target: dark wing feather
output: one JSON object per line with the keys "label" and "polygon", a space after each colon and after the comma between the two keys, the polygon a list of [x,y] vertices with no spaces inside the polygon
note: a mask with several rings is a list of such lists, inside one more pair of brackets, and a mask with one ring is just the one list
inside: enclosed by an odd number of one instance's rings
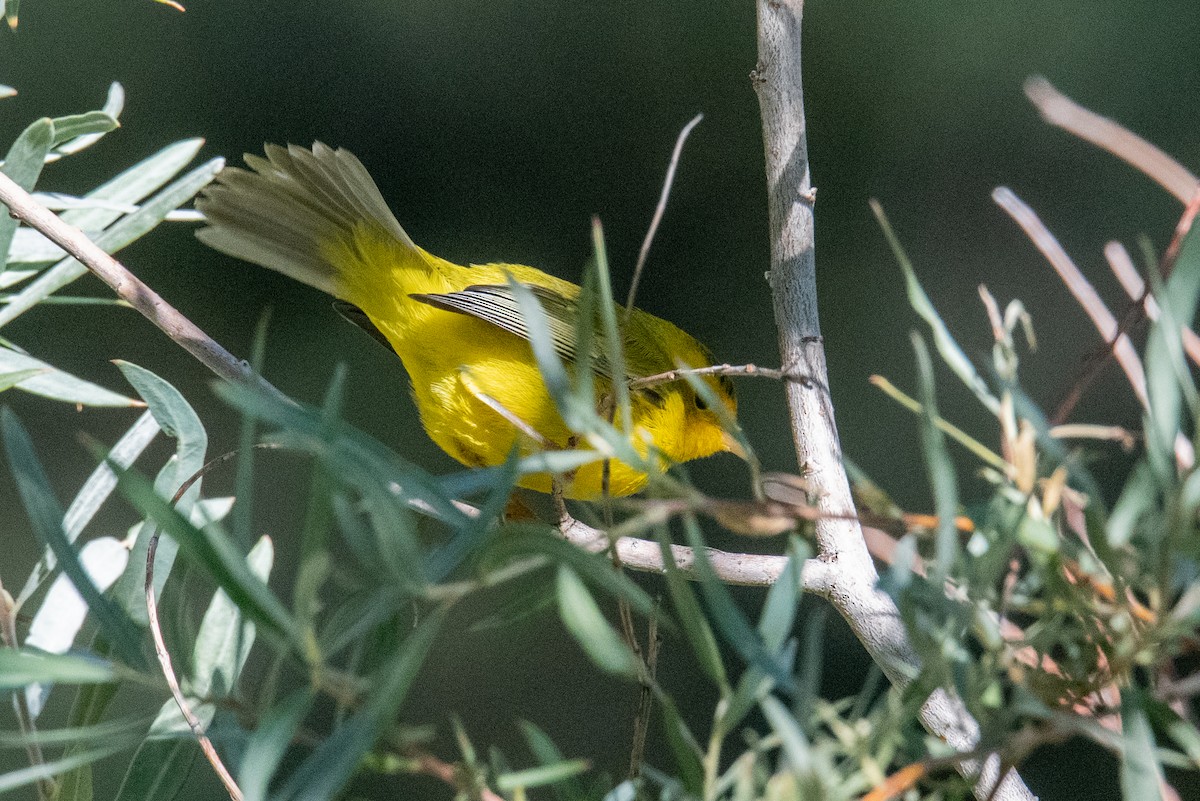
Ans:
{"label": "dark wing feather", "polygon": [[[438,294],[411,294],[411,298],[440,309],[478,318],[528,341],[530,336],[517,299],[508,285],[474,285],[457,292]],[[544,310],[550,334],[556,351],[563,360],[572,363],[576,361],[576,329],[578,314],[578,303],[544,287],[528,285]],[[597,374],[611,379],[611,366],[596,341],[591,348],[592,367]]]}
{"label": "dark wing feather", "polygon": [[336,312],[345,319],[360,328],[395,355],[395,350],[387,338],[374,324],[362,309],[346,301],[337,300],[332,304]]}

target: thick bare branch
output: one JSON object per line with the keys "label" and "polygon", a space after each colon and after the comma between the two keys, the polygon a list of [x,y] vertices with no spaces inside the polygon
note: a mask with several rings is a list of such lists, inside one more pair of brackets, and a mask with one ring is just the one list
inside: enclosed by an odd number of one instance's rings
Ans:
{"label": "thick bare branch", "polygon": [[[813,208],[815,197],[808,165],[801,65],[801,25],[804,0],[757,0],[759,61],[751,77],[759,99],[764,136],[771,253],[770,279],[784,371],[805,378],[785,384],[797,454],[805,478],[812,484],[826,518],[816,522],[818,560],[826,566],[826,595],[894,685],[905,687],[915,676],[918,663],[894,602],[876,588],[877,575],[856,518],[835,424],[817,312]],[[964,753],[978,747],[979,727],[959,699],[940,691],[931,695],[920,712],[924,726]],[[994,756],[981,764],[968,758],[959,767],[965,774],[976,778],[976,795],[1006,801],[1033,797],[1014,771],[1001,778],[999,758]]]}

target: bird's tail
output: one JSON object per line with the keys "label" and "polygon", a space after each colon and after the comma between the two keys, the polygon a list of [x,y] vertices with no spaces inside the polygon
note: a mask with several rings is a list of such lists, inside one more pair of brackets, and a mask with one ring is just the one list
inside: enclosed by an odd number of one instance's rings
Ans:
{"label": "bird's tail", "polygon": [[220,252],[275,270],[345,301],[361,305],[364,288],[372,285],[372,276],[362,274],[395,267],[405,262],[424,262],[426,253],[417,247],[392,214],[372,178],[354,154],[316,142],[311,150],[297,146],[266,145],[266,158],[247,154],[244,158],[250,169],[226,168],[197,200],[196,207],[206,216],[207,226],[196,232],[199,239]]}

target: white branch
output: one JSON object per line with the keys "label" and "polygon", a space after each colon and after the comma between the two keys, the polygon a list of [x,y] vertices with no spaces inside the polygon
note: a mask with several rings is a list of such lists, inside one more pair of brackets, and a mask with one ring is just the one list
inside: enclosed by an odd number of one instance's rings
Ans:
{"label": "white branch", "polygon": [[[826,595],[894,685],[904,688],[916,674],[918,663],[893,600],[876,588],[877,575],[856,518],[835,424],[817,312],[813,208],[816,193],[811,186],[807,153],[801,65],[801,28],[803,0],[757,0],[759,61],[751,78],[759,98],[763,128],[768,190],[771,261],[770,279],[784,371],[806,377],[785,384],[798,459],[807,480],[814,486],[821,510],[829,514],[816,522],[818,558],[826,567]],[[962,752],[976,750],[980,729],[960,700],[940,690],[929,697],[921,711],[923,725]],[[997,787],[1000,760],[994,756],[983,764],[964,762],[959,769],[976,779],[975,791],[978,797],[1007,801],[1034,798],[1014,771]]]}

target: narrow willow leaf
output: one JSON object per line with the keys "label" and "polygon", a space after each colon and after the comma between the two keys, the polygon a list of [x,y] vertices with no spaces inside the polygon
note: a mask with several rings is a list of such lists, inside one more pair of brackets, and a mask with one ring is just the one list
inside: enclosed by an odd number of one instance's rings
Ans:
{"label": "narrow willow leaf", "polygon": [[[1149,411],[1146,435],[1148,448],[1152,454],[1158,454],[1157,463],[1173,467],[1175,438],[1181,432],[1181,414],[1184,407],[1185,385],[1195,392],[1186,369],[1180,370],[1180,325],[1194,319],[1200,295],[1200,228],[1194,227],[1185,239],[1165,289],[1155,293],[1162,311],[1159,321],[1152,326],[1146,348],[1145,359]],[[1174,479],[1174,467],[1160,469],[1166,482]]]}
{"label": "narrow willow leaf", "polygon": [[666,526],[657,526],[656,533],[666,570],[665,576],[669,594],[681,627],[702,670],[724,696],[729,690],[728,678],[716,639],[689,582],[677,566],[670,545],[669,534]]}
{"label": "narrow willow leaf", "polygon": [[280,801],[323,801],[334,798],[358,768],[361,759],[372,747],[382,730],[391,723],[423,663],[445,616],[443,611],[437,610],[424,620],[399,646],[388,662],[373,680],[364,705],[315,749],[306,760],[293,771],[289,779],[274,797]]}
{"label": "narrow willow leaf", "polygon": [[[207,433],[197,414],[178,390],[150,371],[128,362],[117,360],[116,365],[146,403],[151,414],[163,432],[175,440],[175,453],[156,477],[155,489],[161,498],[173,498],[184,483],[193,477],[204,465],[208,443]],[[145,607],[145,568],[150,535],[154,526],[144,525],[137,531],[128,571],[119,579],[112,596],[137,621],[143,625],[148,623]],[[206,507],[204,519],[196,519],[193,515],[202,484],[202,479],[192,484],[175,505],[176,509],[200,529],[210,520],[220,520],[219,508]],[[170,574],[178,547],[173,539],[160,541],[155,557],[154,582],[156,594],[160,592]]]}
{"label": "narrow willow leaf", "polygon": [[[19,186],[27,191],[32,189],[39,176],[46,157],[54,143],[54,124],[49,118],[42,118],[29,125],[9,149],[0,169]],[[11,242],[18,225],[18,220],[10,214],[5,213],[0,216],[0,255],[6,263]]]}
{"label": "narrow willow leaf", "polygon": [[78,555],[62,527],[63,514],[26,431],[14,413],[6,407],[0,410],[0,425],[11,469],[27,513],[34,528],[44,544],[53,550],[63,571],[86,601],[92,615],[121,658],[131,666],[141,667],[146,664],[142,649],[142,633],[121,607],[100,593],[82,565]]}
{"label": "narrow willow leaf", "polygon": [[324,420],[320,411],[282,400],[252,387],[222,383],[214,386],[215,393],[241,411],[251,413],[283,431],[274,439],[282,445],[310,453],[328,464],[332,474],[352,487],[379,486],[384,481],[386,491],[397,498],[397,503],[406,503],[454,528],[460,528],[468,522],[465,516],[442,491],[436,480],[425,471],[406,461],[381,443],[343,423]]}
{"label": "narrow willow leaf", "polygon": [[921,420],[921,444],[938,520],[935,548],[935,567],[938,575],[947,578],[959,557],[959,541],[955,522],[958,511],[957,477],[947,449],[944,435],[936,423],[938,416],[936,405],[932,360],[922,337],[913,331],[912,338],[921,390],[922,409]]}
{"label": "narrow willow leaf", "polygon": [[[176,798],[187,780],[190,770],[200,753],[199,747],[175,700],[170,697],[161,707],[145,738],[138,747],[125,773],[115,801],[153,801]],[[198,704],[190,708],[203,728],[207,728],[213,719],[214,707],[210,704]]]}
{"label": "narrow willow leaf", "polygon": [[[116,485],[116,477],[109,466],[108,461],[126,467],[134,461],[157,435],[161,428],[148,410],[121,437],[106,456],[106,462],[98,466],[88,478],[67,509],[63,519],[63,528],[69,540],[74,542],[109,496]],[[18,598],[18,606],[22,605],[37,589],[56,563],[53,552],[47,549],[29,577]]]}
{"label": "narrow willow leaf", "polygon": [[734,602],[728,588],[717,578],[707,555],[707,547],[696,518],[688,513],[682,517],[688,543],[696,554],[695,569],[700,581],[701,592],[709,609],[712,621],[725,639],[750,665],[756,665],[785,692],[794,693],[796,688],[794,678],[777,654],[772,654],[765,646],[757,631],[749,625],[744,615]]}
{"label": "narrow willow leaf", "polygon": [[[124,217],[101,233],[92,241],[107,253],[114,253],[139,238],[157,225],[170,213],[189,200],[214,178],[224,165],[224,160],[219,158],[205,163],[169,185],[140,207],[138,211]],[[5,325],[39,303],[43,299],[87,273],[87,268],[72,258],[66,258],[47,270],[10,301],[0,312],[0,326]]]}
{"label": "narrow willow leaf", "polygon": [[167,183],[195,158],[204,143],[203,139],[184,139],[170,145],[120,173],[84,196],[83,200],[97,204],[90,208],[75,210],[67,210],[60,216],[67,222],[86,231],[98,231],[106,228],[123,215],[112,208],[137,204]]}
{"label": "narrow willow leaf", "polygon": [[658,695],[662,713],[662,723],[668,744],[675,759],[677,770],[676,774],[687,792],[693,797],[699,798],[704,796],[705,786],[703,756],[695,737],[684,721],[673,699],[663,693]]}
{"label": "narrow willow leaf", "polygon": [[0,747],[9,748],[23,747],[27,744],[33,743],[43,746],[56,746],[85,744],[103,741],[110,742],[116,739],[126,740],[130,746],[138,741],[145,728],[146,720],[138,717],[129,717],[93,725],[77,726],[55,729],[41,729],[29,732],[11,731],[0,731]]}
{"label": "narrow willow leaf", "polygon": [[42,374],[47,371],[40,369],[25,369],[23,370],[15,370],[0,374],[0,392],[16,386],[27,379]]}
{"label": "narrow willow leaf", "polygon": [[878,201],[871,201],[871,206],[904,276],[909,302],[916,313],[926,321],[933,336],[935,345],[939,353],[950,368],[990,412],[997,415],[1001,404],[986,384],[953,336],[920,283],[915,271]]}
{"label": "narrow willow leaf", "polygon": [[[118,121],[111,115],[103,111],[93,111],[51,119],[54,135],[52,147],[61,153],[72,152],[68,149],[82,137],[98,136],[112,131],[119,127]],[[43,161],[53,161],[52,157],[48,153]]]}
{"label": "narrow willow leaf", "polygon": [[501,792],[511,792],[521,789],[534,788],[554,784],[579,775],[589,769],[589,762],[581,759],[572,759],[528,769],[497,775],[495,780],[496,786]]}
{"label": "narrow willow leaf", "polygon": [[789,542],[789,559],[779,577],[768,591],[759,622],[758,629],[766,649],[778,653],[791,634],[802,595],[800,571],[807,555],[804,551],[800,539],[793,537]]}
{"label": "narrow willow leaf", "polygon": [[[17,90],[10,86],[0,84],[0,99],[11,97],[17,95]],[[0,10],[3,10],[3,3],[0,3]]]}
{"label": "narrow willow leaf", "polygon": [[1123,740],[1120,768],[1120,779],[1123,797],[1140,801],[1154,801],[1162,798],[1163,772],[1157,756],[1155,739],[1148,720],[1140,693],[1134,687],[1127,687],[1121,691],[1121,709]]}
{"label": "narrow willow leaf", "polygon": [[[189,693],[200,698],[222,698],[233,692],[255,639],[254,623],[243,619],[240,611],[224,590],[217,590],[201,622],[192,651],[192,663]],[[246,557],[247,568],[264,584],[268,581],[273,561],[274,550],[270,538],[263,536]]]}
{"label": "narrow willow leaf", "polygon": [[529,333],[530,344],[547,388],[563,419],[572,430],[585,430],[594,414],[591,404],[578,404],[571,392],[570,380],[565,367],[554,346],[545,313],[536,297],[528,287],[509,276],[508,283],[518,302],[521,314]]}
{"label": "narrow willow leaf", "polygon": [[38,681],[78,684],[108,683],[117,680],[114,668],[110,662],[77,655],[59,655],[30,651],[1,648],[0,653],[0,689],[16,689]]}
{"label": "narrow willow leaf", "polygon": [[266,801],[270,782],[301,724],[312,707],[313,697],[309,691],[302,689],[294,692],[267,712],[260,724],[250,735],[245,745],[238,774],[238,784],[243,792],[245,801]]}
{"label": "narrow willow leaf", "polygon": [[584,584],[575,573],[565,566],[560,566],[557,577],[559,612],[564,624],[595,665],[606,672],[635,679],[638,674],[639,660],[608,622]]}
{"label": "narrow willow leaf", "polygon": [[[605,341],[604,351],[610,364],[613,376],[626,376],[623,337],[616,316],[618,308],[613,297],[610,274],[602,226],[598,218],[593,218],[592,239],[596,272],[597,298]],[[633,432],[632,415],[629,389],[626,382],[617,380],[612,385],[621,422],[621,431]]]}
{"label": "narrow willow leaf", "polygon": [[[31,622],[25,645],[53,654],[64,654],[71,648],[88,612],[88,605],[66,574],[60,574],[50,586]],[[124,570],[130,552],[122,543],[111,537],[105,537],[88,541],[79,553],[79,560],[84,570],[99,592],[104,593]],[[27,705],[32,718],[37,719],[52,686],[39,682],[26,688]]]}
{"label": "narrow willow leaf", "polygon": [[[607,559],[583,550],[561,538],[555,529],[542,525],[532,526],[509,524],[491,547],[492,555],[499,558],[540,555],[569,566],[572,571],[615,598],[627,601],[633,610],[648,617],[656,614],[654,601],[644,590],[623,573],[615,570]],[[668,618],[659,617],[660,626],[668,632],[673,628]]]}
{"label": "narrow willow leaf", "polygon": [[791,766],[793,772],[800,774],[808,772],[814,768],[810,744],[807,737],[794,717],[778,699],[769,695],[760,701],[760,706],[771,727],[780,738],[783,748],[783,752]]}
{"label": "narrow willow leaf", "polygon": [[215,524],[200,529],[156,493],[152,485],[143,477],[132,471],[118,471],[118,486],[123,495],[144,515],[151,519],[179,544],[180,548],[199,564],[230,597],[241,611],[257,624],[287,639],[302,654],[304,649],[300,628],[283,605],[266,584],[247,567],[243,556],[224,532]]}
{"label": "narrow willow leaf", "polygon": [[140,405],[137,401],[71,375],[42,361],[12,349],[0,346],[0,373],[7,373],[30,370],[36,371],[37,375],[26,378],[16,388],[20,391],[71,404],[95,407],[132,407]]}
{"label": "narrow willow leaf", "polygon": [[117,121],[124,108],[126,96],[123,86],[117,82],[113,82],[109,88],[105,104],[99,113],[104,115],[112,120],[114,124],[112,128],[94,132],[78,134],[73,138],[55,147],[53,152],[47,157],[47,163],[52,162],[66,155],[77,153],[94,144],[102,138],[104,134],[118,127]]}
{"label": "narrow willow leaf", "polygon": [[91,764],[117,753],[125,748],[124,744],[109,744],[88,751],[80,752],[55,760],[11,771],[0,775],[0,793],[7,792],[72,770],[81,766]]}
{"label": "narrow willow leaf", "polygon": [[[551,765],[565,761],[563,755],[547,734],[533,723],[523,720],[518,723],[525,741],[540,765]],[[580,801],[586,797],[582,786],[572,775],[560,778],[553,783],[553,789],[559,801]]]}

